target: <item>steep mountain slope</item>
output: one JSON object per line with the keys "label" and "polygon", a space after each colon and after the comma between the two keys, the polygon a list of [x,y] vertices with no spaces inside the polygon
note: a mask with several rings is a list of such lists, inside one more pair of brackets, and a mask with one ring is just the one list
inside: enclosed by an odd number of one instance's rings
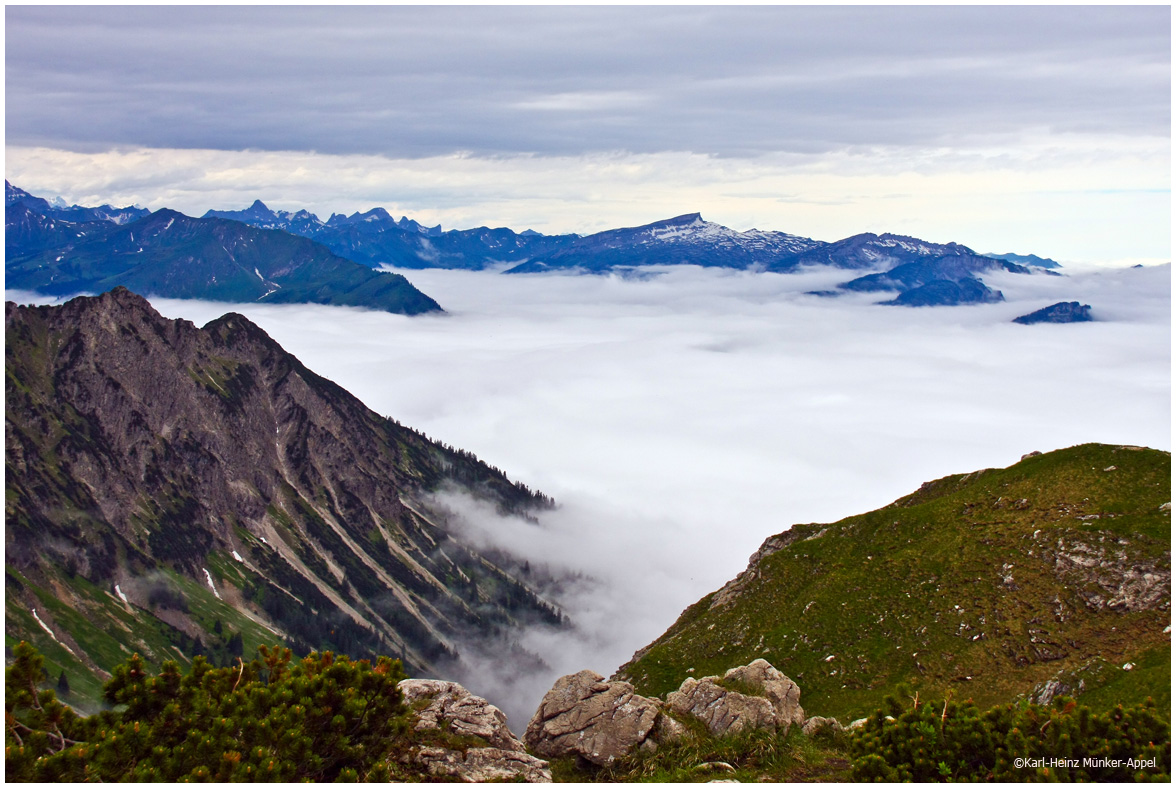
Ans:
{"label": "steep mountain slope", "polygon": [[[83,242],[88,237],[104,237],[114,229],[114,223],[100,220],[93,222],[70,222],[56,219],[33,209],[27,202],[19,201],[6,206],[5,250],[7,275],[10,262],[14,264],[19,259],[34,256],[47,251]],[[9,286],[17,286],[9,279]]]}
{"label": "steep mountain slope", "polygon": [[1164,451],[1090,444],[1026,458],[1009,468],[945,477],[882,509],[829,524],[798,525],[765,541],[742,575],[687,609],[673,626],[618,671],[643,693],[665,695],[686,675],[721,675],[726,670],[763,656],[801,685],[808,714],[863,717],[902,682],[928,697],[972,698],[982,705],[1008,702],[1020,694],[1040,699],[1058,693],[1077,695],[1094,708],[1139,701],[1150,694],[1165,708],[1170,700],[1170,525],[1171,455]]}
{"label": "steep mountain slope", "polygon": [[377,652],[402,656],[413,673],[428,673],[458,658],[458,648],[499,636],[520,620],[562,624],[560,613],[490,560],[449,537],[420,494],[453,483],[515,512],[551,503],[468,454],[439,444],[367,409],[346,391],[311,372],[241,315],[228,314],[199,329],[187,321],[163,319],[144,299],[122,288],[94,298],[77,298],[59,307],[6,306],[6,638],[32,640],[59,667],[100,675],[135,649],[151,660],[191,657],[198,647],[226,646],[232,629],[237,652],[280,639],[300,651],[329,647],[358,657]]}
{"label": "steep mountain slope", "polygon": [[241,223],[222,219],[194,219],[166,208],[124,225],[102,220],[76,224],[35,212],[28,202],[18,201],[6,208],[6,286],[60,295],[124,286],[140,293],[231,302],[308,303],[359,306],[412,315],[440,310],[440,306],[399,275],[379,272],[340,257],[315,242],[282,231],[257,229]]}

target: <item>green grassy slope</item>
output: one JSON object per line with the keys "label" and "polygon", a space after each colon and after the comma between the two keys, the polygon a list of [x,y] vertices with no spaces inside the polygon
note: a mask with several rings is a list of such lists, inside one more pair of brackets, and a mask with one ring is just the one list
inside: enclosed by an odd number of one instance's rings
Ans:
{"label": "green grassy slope", "polygon": [[[184,630],[200,634],[205,654],[219,662],[230,657],[223,647],[233,635],[240,634],[245,658],[256,654],[258,645],[286,644],[284,638],[215,596],[211,590],[176,572],[163,569],[154,582],[172,591],[171,604],[163,594],[159,603],[144,608],[122,602],[112,591],[93,584],[80,575],[61,574],[54,578],[51,589],[39,587],[12,567],[6,567],[5,643],[6,651],[22,640],[32,643],[44,657],[51,688],[63,670],[71,687],[68,694],[58,693],[63,701],[88,714],[103,708],[102,685],[112,669],[136,652],[155,670],[167,659],[187,667],[193,657],[193,640]],[[221,621],[221,633],[215,633],[216,621]]]}
{"label": "green grassy slope", "polygon": [[1170,512],[1171,454],[1155,450],[1090,444],[1027,458],[1009,468],[945,477],[882,509],[826,525],[800,525],[768,541],[766,555],[730,585],[690,606],[669,630],[619,671],[647,695],[662,695],[676,688],[685,675],[713,675],[763,656],[799,683],[806,713],[852,719],[867,714],[902,682],[928,697],[973,698],[980,706],[1007,701],[1055,679],[1096,709],[1151,696],[1164,708],[1170,699],[1170,553]]}

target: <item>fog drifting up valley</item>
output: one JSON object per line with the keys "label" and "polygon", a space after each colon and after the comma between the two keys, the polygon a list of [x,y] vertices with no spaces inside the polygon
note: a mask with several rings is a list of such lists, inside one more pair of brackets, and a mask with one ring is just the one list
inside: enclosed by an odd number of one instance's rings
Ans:
{"label": "fog drifting up valley", "polygon": [[[611,276],[519,276],[439,270],[403,271],[412,283],[439,301],[448,314],[416,318],[338,307],[246,305],[151,299],[162,314],[204,323],[230,310],[245,314],[313,370],[343,386],[376,411],[480,457],[561,504],[534,523],[502,519],[469,498],[441,496],[461,517],[463,537],[579,577],[556,600],[576,623],[568,632],[528,631],[518,641],[550,664],[550,672],[511,677],[506,660],[477,663],[464,681],[507,711],[512,728],[520,732],[555,677],[588,667],[608,676],[635,651],[662,633],[685,607],[736,575],[763,540],[797,522],[830,521],[882,506],[933,478],[1016,462],[1022,454],[1095,441],[1171,448],[1170,266],[1049,276],[985,275],[986,282],[1005,291],[1005,304],[914,309],[873,305],[880,293],[828,299],[804,294],[853,277],[842,270],[780,275],[682,267],[646,279]],[[1100,323],[1018,326],[1011,319],[1062,299],[1090,303]]]}

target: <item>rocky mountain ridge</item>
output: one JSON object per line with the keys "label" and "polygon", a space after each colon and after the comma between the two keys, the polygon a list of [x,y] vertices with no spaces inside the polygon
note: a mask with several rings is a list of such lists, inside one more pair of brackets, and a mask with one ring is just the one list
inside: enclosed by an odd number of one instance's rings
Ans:
{"label": "rocky mountain ridge", "polygon": [[506,228],[493,229],[486,227],[442,232],[441,226],[427,227],[407,217],[396,220],[383,208],[379,207],[349,215],[333,214],[326,222],[304,210],[294,213],[271,210],[257,199],[250,208],[240,211],[211,210],[203,214],[205,218],[217,217],[241,221],[254,226],[282,230],[310,238],[325,245],[337,254],[372,267],[387,265],[410,269],[434,267],[479,270],[487,267],[519,262],[558,247],[574,236],[547,236],[529,231],[518,233]]}
{"label": "rocky mountain ridge", "polygon": [[6,306],[6,632],[35,642],[56,664],[99,677],[133,648],[155,663],[227,642],[232,629],[237,653],[277,639],[300,651],[327,648],[355,655],[383,653],[399,656],[419,676],[445,669],[461,676],[461,650],[498,647],[495,640],[522,621],[560,627],[563,615],[510,572],[448,534],[423,494],[449,484],[495,502],[503,510],[524,513],[553,503],[463,451],[447,447],[372,412],[340,387],[312,373],[246,318],[230,313],[199,329],[187,321],[163,319],[143,298],[121,288],[94,298],[79,297],[59,307]]}

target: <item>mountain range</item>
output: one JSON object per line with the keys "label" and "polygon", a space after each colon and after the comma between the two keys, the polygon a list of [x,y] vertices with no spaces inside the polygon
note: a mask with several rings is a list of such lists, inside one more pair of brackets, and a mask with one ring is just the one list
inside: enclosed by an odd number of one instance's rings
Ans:
{"label": "mountain range", "polygon": [[142,293],[211,300],[343,304],[417,315],[441,308],[401,277],[372,271],[385,266],[402,269],[442,268],[474,270],[492,269],[514,274],[557,272],[580,273],[626,272],[650,266],[692,265],[787,273],[817,266],[864,272],[861,277],[819,294],[829,296],[851,291],[898,293],[886,305],[935,306],[1001,301],[1004,295],[983,283],[985,272],[1053,273],[1058,263],[1032,255],[982,255],[958,243],[937,244],[902,235],[865,233],[829,243],[776,231],[735,231],[691,213],[637,227],[609,230],[589,235],[551,235],[491,227],[444,231],[377,208],[348,215],[334,214],[324,222],[308,211],[273,211],[258,199],[245,210],[211,210],[198,220],[165,209],[149,216],[141,209],[58,207],[6,183],[6,270],[10,286],[51,294],[97,291],[121,284]]}
{"label": "mountain range", "polygon": [[261,227],[280,228],[316,239],[339,254],[373,266],[384,265],[408,269],[426,267],[474,269],[496,267],[513,274],[559,271],[597,273],[656,265],[692,265],[783,272],[818,266],[877,272],[899,271],[891,277],[860,278],[842,286],[847,291],[898,291],[899,295],[889,303],[912,306],[979,303],[1003,300],[1000,293],[985,286],[978,276],[991,269],[1022,273],[1059,267],[1056,262],[1032,255],[981,255],[958,243],[938,244],[899,235],[864,233],[831,244],[778,231],[737,231],[703,219],[697,212],[637,227],[609,230],[586,236],[571,235],[547,236],[529,231],[520,234],[506,228],[442,231],[440,226],[427,228],[403,216],[399,221],[380,208],[348,216],[334,215],[325,223],[307,212],[273,212],[259,200],[245,211],[210,211],[204,215],[235,219]]}
{"label": "mountain range", "polygon": [[440,306],[398,274],[377,271],[337,255],[312,240],[278,230],[266,230],[224,219],[197,219],[166,209],[142,215],[126,208],[117,219],[103,218],[106,209],[92,209],[92,213],[66,212],[75,219],[61,218],[62,212],[6,183],[5,286],[53,295],[104,291],[120,285],[142,294],[232,302],[303,303],[358,306],[411,315],[442,311]]}
{"label": "mountain range", "polygon": [[[443,445],[369,410],[343,389],[310,371],[246,318],[230,313],[202,327],[161,317],[142,297],[118,287],[98,297],[79,297],[54,308],[6,304],[6,636],[35,643],[58,669],[67,669],[79,694],[97,699],[99,680],[134,650],[153,663],[207,653],[226,658],[278,640],[301,653],[314,649],[399,656],[414,673],[460,675],[462,649],[492,648],[521,622],[560,628],[564,616],[522,580],[522,572],[505,556],[489,557],[452,536],[427,494],[443,487],[462,489],[507,511],[525,515],[554,504],[464,451]],[[533,659],[515,649],[512,660]]]}

